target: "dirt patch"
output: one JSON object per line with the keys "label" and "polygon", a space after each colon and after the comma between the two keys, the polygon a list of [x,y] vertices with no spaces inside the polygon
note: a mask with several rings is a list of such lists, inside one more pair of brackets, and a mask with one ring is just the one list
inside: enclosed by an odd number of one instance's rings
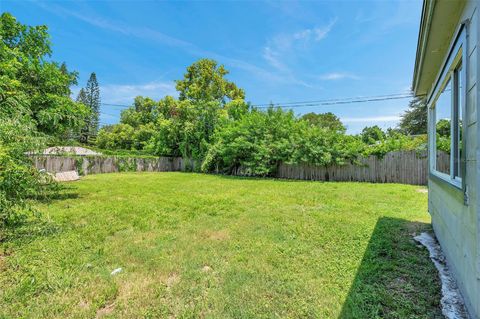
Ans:
{"label": "dirt patch", "polygon": [[78,307],[82,309],[85,309],[89,308],[90,304],[86,301],[85,300],[81,300],[78,304]]}
{"label": "dirt patch", "polygon": [[1,255],[0,256],[0,271],[3,271],[7,269],[6,263],[5,261],[5,257]]}
{"label": "dirt patch", "polygon": [[0,252],[0,271],[6,270],[7,268],[7,263],[6,261],[7,257],[11,255],[11,252],[10,252],[6,250],[2,252]]}
{"label": "dirt patch", "polygon": [[166,284],[168,289],[172,288],[174,285],[180,281],[180,275],[179,275],[176,273],[171,273],[168,278],[167,277]]}
{"label": "dirt patch", "polygon": [[115,307],[115,303],[110,303],[101,308],[97,310],[96,317],[97,318],[101,318],[106,315],[108,315],[112,313]]}
{"label": "dirt patch", "polygon": [[228,240],[230,237],[229,232],[226,230],[222,230],[218,231],[209,231],[206,233],[206,237],[211,240],[221,241]]}
{"label": "dirt patch", "polygon": [[203,267],[202,268],[202,272],[205,272],[206,273],[211,271],[212,269],[210,266],[206,265]]}
{"label": "dirt patch", "polygon": [[422,193],[428,193],[428,189],[426,188],[419,188],[421,189],[416,189],[417,192]]}
{"label": "dirt patch", "polygon": [[121,282],[120,281],[119,286],[118,299],[123,300],[127,300],[132,297],[143,294],[148,290],[150,285],[154,283],[154,278],[150,277],[151,278],[147,277],[142,274],[133,274]]}

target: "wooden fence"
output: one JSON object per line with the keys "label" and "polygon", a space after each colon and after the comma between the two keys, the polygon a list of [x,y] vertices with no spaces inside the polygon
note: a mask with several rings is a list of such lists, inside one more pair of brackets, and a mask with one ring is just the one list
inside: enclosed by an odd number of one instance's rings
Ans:
{"label": "wooden fence", "polygon": [[391,152],[386,154],[382,159],[375,156],[370,156],[366,158],[361,158],[358,164],[348,164],[340,166],[334,166],[324,167],[305,164],[295,165],[281,164],[277,174],[278,178],[324,181],[351,181],[381,183],[399,183],[419,185],[426,185],[428,172],[427,157],[426,152],[406,151],[400,152]]}
{"label": "wooden fence", "polygon": [[[304,164],[280,164],[274,177],[288,179],[323,181],[350,181],[384,183],[399,183],[419,185],[426,185],[428,177],[427,151],[420,152],[412,151],[390,152],[382,158],[374,156],[360,159],[358,164],[350,164],[326,167]],[[77,156],[73,157],[57,156],[35,156],[34,160],[36,167],[52,173],[75,170],[81,175],[129,171],[147,171],[152,172],[175,171],[198,171],[201,163],[179,157],[171,158],[166,157],[154,158],[132,158],[109,156]],[[449,156],[444,153],[437,158],[437,166],[448,167]],[[246,175],[243,169],[235,171],[235,175]]]}
{"label": "wooden fence", "polygon": [[199,170],[200,163],[195,161],[178,157],[140,158],[134,158],[110,156],[34,156],[33,160],[37,169],[45,169],[47,172],[54,173],[76,170],[80,175],[85,175],[103,173],[109,173],[131,171],[164,172],[169,171],[192,171]]}

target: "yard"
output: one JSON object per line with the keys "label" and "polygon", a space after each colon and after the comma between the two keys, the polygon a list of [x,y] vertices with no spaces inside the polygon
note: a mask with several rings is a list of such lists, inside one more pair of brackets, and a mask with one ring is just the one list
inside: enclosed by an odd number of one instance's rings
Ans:
{"label": "yard", "polygon": [[[428,252],[413,241],[412,234],[430,229],[426,194],[418,191],[420,187],[393,184],[329,183],[239,178],[183,173],[123,173],[87,176],[79,182],[69,183],[63,194],[52,202],[37,204],[45,222],[39,227],[25,230],[30,236],[11,237],[0,247],[0,318],[32,317],[37,318],[147,317],[224,318],[440,318],[440,285],[436,271],[428,256]],[[111,274],[117,267],[122,269],[116,275]]]}

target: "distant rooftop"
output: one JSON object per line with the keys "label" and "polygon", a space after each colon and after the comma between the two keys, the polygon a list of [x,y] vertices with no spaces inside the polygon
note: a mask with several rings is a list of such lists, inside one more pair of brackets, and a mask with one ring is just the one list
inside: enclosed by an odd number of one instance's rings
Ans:
{"label": "distant rooftop", "polygon": [[61,155],[65,154],[82,155],[86,156],[87,155],[101,155],[103,154],[83,147],[71,146],[56,146],[54,147],[50,147],[44,150],[41,154],[46,155]]}

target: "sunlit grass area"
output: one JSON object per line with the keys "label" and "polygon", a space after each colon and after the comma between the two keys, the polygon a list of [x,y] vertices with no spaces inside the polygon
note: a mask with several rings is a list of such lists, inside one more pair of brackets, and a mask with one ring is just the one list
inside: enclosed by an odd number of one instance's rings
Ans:
{"label": "sunlit grass area", "polygon": [[[278,180],[233,178],[209,175],[178,173],[123,173],[88,176],[78,182],[70,183],[62,196],[52,202],[37,205],[52,231],[35,233],[21,239],[13,237],[0,245],[0,317],[69,318],[117,317],[122,318],[154,317],[211,318],[426,318],[439,317],[440,287],[436,271],[425,250],[413,242],[412,235],[430,229],[426,195],[413,186],[389,184],[303,182]],[[118,267],[120,272],[111,274]]]}

